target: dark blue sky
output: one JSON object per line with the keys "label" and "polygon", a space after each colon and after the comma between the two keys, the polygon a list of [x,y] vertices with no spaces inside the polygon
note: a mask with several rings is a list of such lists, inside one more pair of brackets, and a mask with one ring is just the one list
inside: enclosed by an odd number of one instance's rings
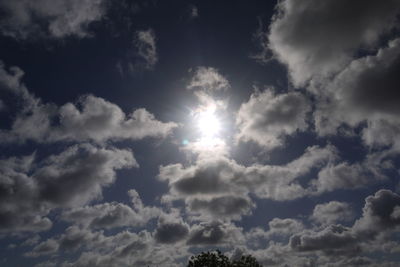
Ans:
{"label": "dark blue sky", "polygon": [[400,140],[398,60],[400,56],[400,40],[398,34],[400,1],[390,0],[385,5],[377,1],[293,0],[271,1],[173,1],[53,0],[23,1],[0,0],[0,246],[0,266],[184,266],[190,256],[201,251],[219,249],[232,258],[252,253],[263,266],[398,266],[400,259],[398,255],[400,222],[399,167]]}

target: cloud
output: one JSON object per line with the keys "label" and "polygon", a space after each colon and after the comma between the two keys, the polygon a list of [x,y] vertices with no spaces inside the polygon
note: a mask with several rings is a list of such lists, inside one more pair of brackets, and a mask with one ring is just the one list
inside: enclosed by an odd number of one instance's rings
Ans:
{"label": "cloud", "polygon": [[60,119],[60,126],[54,130],[54,132],[50,139],[59,140],[92,140],[102,142],[111,139],[117,140],[126,139],[138,140],[147,137],[166,137],[177,125],[171,122],[165,123],[159,121],[155,119],[154,115],[150,113],[144,108],[137,109],[127,116],[124,113],[118,106],[103,99],[95,96],[88,95],[81,98],[78,104],[81,109],[70,102],[60,107],[59,117]]}
{"label": "cloud", "polygon": [[238,241],[242,241],[243,237],[241,233],[242,229],[238,228],[231,224],[223,223],[219,221],[215,221],[207,223],[201,223],[197,225],[192,226],[189,237],[187,243],[190,245],[200,245],[204,246],[209,245],[226,245],[230,246],[238,242]]}
{"label": "cloud", "polygon": [[26,253],[25,256],[30,257],[38,257],[40,256],[52,254],[58,251],[59,245],[54,239],[49,239],[43,242],[42,242],[36,246],[29,252]]}
{"label": "cloud", "polygon": [[193,215],[199,214],[209,219],[216,218],[223,220],[229,218],[240,220],[242,215],[250,215],[252,211],[256,206],[250,198],[245,196],[224,195],[226,196],[219,196],[208,198],[194,198],[188,201],[188,210],[190,210]]}
{"label": "cloud", "polygon": [[353,211],[351,207],[348,203],[335,201],[331,201],[326,203],[316,205],[311,216],[312,219],[320,224],[327,225],[334,224],[340,222],[345,222],[353,220],[354,215]]}
{"label": "cloud", "polygon": [[225,77],[220,74],[218,70],[212,67],[198,67],[194,72],[193,76],[190,82],[187,87],[189,90],[200,89],[209,93],[227,90],[230,86],[229,81]]}
{"label": "cloud", "polygon": [[365,205],[363,209],[363,214],[361,218],[355,222],[354,227],[355,232],[360,235],[365,235],[369,237],[374,237],[379,234],[383,231],[391,231],[400,228],[400,218],[396,216],[398,208],[400,205],[400,196],[397,194],[389,190],[382,189],[375,193],[375,195],[367,197],[365,201]]}
{"label": "cloud", "polygon": [[145,207],[142,202],[137,192],[133,188],[129,192],[132,203],[132,207],[122,203],[113,202],[100,204],[92,206],[79,207],[63,212],[62,216],[63,220],[96,229],[108,229],[127,226],[134,227],[143,226],[150,220],[159,216],[162,212],[159,208],[153,207]]}
{"label": "cloud", "polygon": [[339,189],[355,189],[364,187],[378,181],[387,178],[382,173],[382,168],[380,167],[378,162],[370,162],[366,161],[362,163],[358,163],[350,164],[346,162],[342,162],[335,164],[329,164],[319,171],[317,179],[311,182],[315,188],[314,190],[319,193],[326,192],[330,192]]}
{"label": "cloud", "polygon": [[309,80],[327,76],[339,71],[351,61],[354,51],[362,47],[369,48],[373,47],[381,36],[394,27],[396,20],[396,15],[399,11],[400,6],[398,1],[392,0],[387,2],[384,6],[375,1],[355,1],[350,4],[340,1],[331,0],[322,2],[314,0],[307,0],[300,4],[294,0],[285,0],[278,3],[276,7],[277,11],[272,20],[269,30],[268,45],[277,59],[287,65],[293,82],[297,86],[304,86]]}
{"label": "cloud", "polygon": [[38,244],[40,240],[40,236],[37,234],[36,234],[31,237],[27,239],[20,244],[20,246],[32,246]]}
{"label": "cloud", "polygon": [[294,235],[290,238],[289,244],[292,249],[296,251],[315,251],[317,250],[326,252],[332,254],[344,253],[345,254],[358,252],[358,248],[353,246],[357,241],[356,237],[351,233],[351,229],[345,227],[340,225],[329,225],[329,226],[320,231],[316,232],[312,231],[306,231],[302,233]]}
{"label": "cloud", "polygon": [[39,100],[32,95],[28,90],[21,80],[24,75],[24,71],[16,66],[13,66],[7,69],[4,63],[0,60],[0,90],[2,97],[6,98],[6,95],[9,94],[17,96],[19,100],[17,104],[21,105],[22,102],[23,104],[21,109],[31,109],[38,104]]}
{"label": "cloud", "polygon": [[0,209],[1,224],[0,231],[4,233],[9,233],[25,231],[41,231],[49,229],[53,223],[46,217],[50,210],[57,208],[76,207],[92,200],[100,198],[102,194],[102,188],[113,183],[116,177],[115,170],[138,166],[131,151],[112,148],[100,148],[87,144],[82,144],[70,147],[58,155],[52,155],[39,162],[35,162],[35,155],[19,158],[11,158],[0,161],[1,175],[0,181],[2,189]]}
{"label": "cloud", "polygon": [[170,188],[170,192],[163,196],[163,200],[167,202],[179,199],[185,200],[187,210],[192,216],[206,218],[234,219],[238,219],[245,214],[249,214],[254,206],[250,198],[246,196],[246,189],[236,185],[232,179],[241,173],[241,166],[235,162],[224,157],[219,158],[214,158],[199,160],[196,165],[185,168],[180,164],[174,164],[160,167],[159,179],[168,182]]}
{"label": "cloud", "polygon": [[[142,231],[135,233],[128,231],[119,232],[113,235],[106,235],[102,232],[91,232],[86,229],[72,228],[67,229],[65,234],[58,238],[57,242],[61,243],[67,239],[78,245],[74,247],[74,252],[80,247],[85,249],[79,252],[77,259],[69,261],[60,262],[56,265],[65,266],[107,266],[111,267],[122,266],[158,266],[165,265],[175,267],[181,266],[177,262],[178,259],[187,256],[186,248],[169,245],[159,245],[153,242],[153,239],[150,233],[146,231]],[[67,250],[67,246],[64,251],[71,252],[71,249]],[[73,238],[74,235],[78,238]]]}
{"label": "cloud", "polygon": [[193,18],[197,18],[199,17],[199,13],[198,8],[194,5],[193,4],[190,8],[190,18],[195,19]]}
{"label": "cloud", "polygon": [[40,37],[63,38],[69,36],[74,36],[80,38],[90,36],[88,27],[92,22],[101,20],[105,13],[106,4],[104,0],[40,0],[34,1],[18,0],[12,1],[2,0],[0,3],[0,9],[4,12],[3,17],[0,21],[0,30],[3,35],[12,37],[18,39],[34,39]]}
{"label": "cloud", "polygon": [[27,140],[32,140],[39,142],[78,141],[78,142],[93,141],[101,143],[110,140],[116,141],[125,139],[136,140],[142,139],[146,137],[156,137],[163,138],[170,134],[177,124],[172,122],[164,123],[155,119],[154,115],[143,108],[135,109],[131,114],[127,115],[116,105],[102,98],[91,95],[87,95],[81,96],[76,104],[71,103],[67,103],[59,107],[53,104],[43,104],[41,100],[33,96],[22,83],[21,80],[23,73],[19,68],[14,67],[8,72],[4,69],[4,65],[0,65],[0,81],[2,92],[8,92],[15,96],[17,96],[20,102],[16,108],[15,120],[13,122],[10,130],[4,130],[0,131],[0,135],[3,143],[16,142],[23,142]]}
{"label": "cloud", "polygon": [[311,110],[310,104],[306,97],[300,93],[296,92],[291,92],[283,94],[277,94],[271,89],[266,89],[265,91],[253,93],[248,102],[242,104],[237,115],[236,122],[238,129],[237,139],[241,141],[252,141],[267,149],[272,149],[284,145],[284,141],[286,136],[295,134],[296,132],[306,130],[308,126],[306,114]]}
{"label": "cloud", "polygon": [[[382,189],[378,191],[373,195],[366,198],[362,216],[350,227],[332,224],[327,226],[320,230],[306,230],[291,237],[289,244],[291,249],[295,251],[320,251],[329,256],[341,255],[342,256],[352,256],[370,250],[381,251],[385,248],[384,244],[390,240],[390,234],[394,231],[399,229],[400,225],[400,218],[393,216],[400,205],[400,196],[389,190]],[[318,218],[327,218],[331,217],[326,211],[334,206],[339,207],[331,203],[327,205],[316,207],[315,212],[319,209]],[[337,220],[337,212],[331,219],[323,220],[323,223]]]}
{"label": "cloud", "polygon": [[361,123],[368,122],[362,134],[365,144],[372,146],[388,146],[396,143],[395,135],[398,134],[398,127],[399,123],[398,116],[400,112],[396,104],[400,98],[397,88],[398,80],[396,74],[399,68],[400,50],[400,40],[396,39],[389,42],[388,46],[379,49],[376,54],[353,60],[350,64],[339,73],[335,77],[332,81],[326,82],[326,87],[324,92],[317,92],[321,96],[321,100],[317,105],[317,110],[314,115],[317,130],[321,135],[328,134],[334,134],[336,130],[341,124],[345,124],[351,127],[358,127]]}
{"label": "cloud", "polygon": [[194,219],[217,218],[221,220],[238,220],[244,215],[249,215],[256,206],[248,195],[253,193],[255,197],[283,201],[297,199],[314,193],[300,184],[297,179],[307,174],[313,169],[320,168],[330,161],[336,158],[336,152],[333,146],[322,148],[314,146],[309,148],[298,158],[284,165],[263,165],[255,164],[247,167],[239,164],[235,161],[224,156],[218,155],[203,157],[199,157],[194,164],[186,167],[180,164],[173,164],[160,167],[158,178],[162,181],[167,181],[170,191],[161,198],[165,202],[170,203],[176,200],[184,200],[187,212]]}
{"label": "cloud", "polygon": [[157,227],[154,233],[154,238],[158,243],[171,244],[176,243],[180,241],[185,240],[189,233],[189,225],[183,221],[179,214],[173,214],[170,216],[166,215],[160,216]]}
{"label": "cloud", "polygon": [[287,66],[293,83],[297,87],[304,87],[315,96],[316,109],[313,116],[317,133],[322,136],[336,134],[346,128],[349,134],[353,128],[362,127],[362,137],[365,144],[372,147],[381,147],[394,146],[397,151],[399,146],[396,137],[399,133],[399,110],[397,106],[399,96],[397,88],[398,78],[396,74],[399,68],[399,40],[392,37],[391,30],[397,27],[398,22],[396,18],[400,11],[400,4],[396,1],[390,1],[384,6],[379,5],[376,1],[356,1],[350,5],[331,0],[322,3],[312,0],[307,0],[299,6],[294,0],[287,0],[278,2],[277,9],[268,32],[268,44],[264,44],[278,60]]}
{"label": "cloud", "polygon": [[141,67],[148,70],[152,70],[158,61],[157,49],[156,44],[156,37],[155,32],[151,29],[146,30],[136,31],[134,39],[134,44],[136,49],[138,62],[133,62],[132,68]]}
{"label": "cloud", "polygon": [[268,222],[269,227],[269,231],[265,234],[270,235],[274,235],[287,236],[301,231],[305,228],[301,221],[289,218],[284,219],[276,218],[275,218]]}

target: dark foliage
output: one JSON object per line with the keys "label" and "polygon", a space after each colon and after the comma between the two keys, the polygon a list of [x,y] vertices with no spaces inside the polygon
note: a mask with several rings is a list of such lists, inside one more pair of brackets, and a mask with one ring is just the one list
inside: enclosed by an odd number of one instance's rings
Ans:
{"label": "dark foliage", "polygon": [[230,261],[228,257],[224,255],[218,249],[214,252],[202,252],[201,254],[191,257],[188,264],[188,267],[262,267],[253,256],[249,255],[244,255],[238,260]]}

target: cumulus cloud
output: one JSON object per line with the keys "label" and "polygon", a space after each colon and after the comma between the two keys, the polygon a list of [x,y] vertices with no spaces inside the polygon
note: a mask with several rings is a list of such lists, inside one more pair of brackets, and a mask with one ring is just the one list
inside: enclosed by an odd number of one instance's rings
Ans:
{"label": "cumulus cloud", "polygon": [[316,205],[311,216],[312,219],[317,222],[324,225],[334,224],[340,222],[345,222],[353,220],[354,215],[353,211],[351,207],[348,203],[336,201],[331,201],[329,202]]}
{"label": "cumulus cloud", "polygon": [[72,103],[68,103],[60,107],[59,117],[60,119],[60,126],[53,130],[53,134],[49,139],[62,140],[92,140],[101,142],[109,139],[113,139],[117,140],[126,139],[138,140],[147,137],[164,137],[171,133],[171,130],[177,126],[176,124],[171,122],[165,123],[159,121],[155,119],[154,115],[150,113],[144,108],[137,109],[127,116],[124,113],[118,106],[103,99],[95,96],[88,95],[81,98],[78,103],[79,108]]}
{"label": "cumulus cloud", "polygon": [[248,193],[253,193],[256,197],[282,201],[296,199],[311,194],[310,190],[304,187],[298,182],[298,178],[308,174],[313,168],[320,168],[328,162],[336,158],[336,152],[332,145],[324,148],[316,147],[309,147],[302,156],[284,165],[252,165],[247,167],[239,164],[235,161],[219,155],[198,158],[195,164],[185,167],[179,163],[160,167],[158,178],[168,183],[170,191],[161,199],[166,202],[172,202],[176,200],[184,200],[188,213],[196,218],[218,218],[222,220],[238,220],[244,215],[249,215],[255,206]]}
{"label": "cumulus cloud", "polygon": [[123,266],[159,266],[164,265],[176,267],[180,266],[177,262],[178,259],[187,256],[186,248],[167,245],[159,245],[153,242],[153,239],[150,233],[146,231],[135,233],[128,231],[124,231],[111,235],[105,235],[101,232],[91,232],[86,229],[71,229],[56,240],[59,243],[66,238],[70,238],[71,234],[79,234],[82,238],[75,239],[75,243],[80,245],[76,247],[82,247],[86,249],[79,254],[76,260],[62,262],[58,262],[58,265],[65,266],[108,266],[112,267]]}
{"label": "cumulus cloud", "polygon": [[335,133],[337,128],[343,124],[355,127],[366,121],[367,125],[363,132],[363,138],[366,144],[373,146],[385,146],[395,144],[397,139],[393,137],[398,134],[398,127],[399,123],[398,118],[399,110],[396,104],[399,100],[399,96],[397,88],[398,79],[396,74],[399,68],[400,48],[400,40],[397,39],[390,42],[388,46],[380,49],[376,54],[357,59],[353,61],[345,68],[331,81],[330,80],[323,92],[318,92],[322,97],[317,106],[317,110],[314,115],[317,131],[321,134],[331,134]]}
{"label": "cumulus cloud", "polygon": [[102,229],[111,229],[111,228],[128,226],[132,227],[143,226],[150,220],[159,216],[162,212],[159,208],[153,207],[145,207],[142,202],[136,190],[132,189],[128,192],[132,201],[132,207],[126,204],[114,202],[98,204],[99,205],[80,207],[66,211],[62,214],[62,218],[66,221],[71,222],[95,229],[99,228]]}
{"label": "cumulus cloud", "polygon": [[318,174],[318,178],[312,181],[313,186],[315,191],[319,193],[333,191],[339,189],[355,189],[364,187],[385,178],[382,172],[378,162],[374,162],[371,164],[365,164],[369,161],[364,161],[366,162],[360,163],[350,164],[346,162],[342,162],[335,164],[330,164],[321,169]]}
{"label": "cumulus cloud", "polygon": [[[299,6],[296,1],[287,0],[278,2],[277,9],[269,29],[267,46],[277,59],[287,65],[293,84],[297,87],[306,87],[314,96],[316,100],[316,109],[313,115],[316,131],[321,135],[335,134],[344,127],[356,128],[362,126],[362,137],[366,145],[373,147],[395,146],[396,151],[399,146],[396,137],[399,133],[398,106],[399,95],[397,91],[399,62],[399,40],[391,37],[390,31],[397,27],[398,22],[396,17],[400,11],[400,5],[398,1],[389,1],[384,7],[375,1],[355,1],[350,5],[341,1],[327,1],[323,3],[312,0],[307,0]],[[390,40],[386,46],[384,40]]]}
{"label": "cumulus cloud", "polygon": [[291,92],[283,94],[277,94],[271,89],[266,89],[265,91],[252,94],[248,102],[242,104],[237,115],[236,122],[238,129],[237,139],[243,141],[252,141],[267,149],[272,149],[283,145],[286,136],[295,134],[296,132],[306,130],[308,125],[306,115],[311,109],[310,103],[303,94],[296,92]]}
{"label": "cumulus cloud", "polygon": [[83,144],[70,147],[58,155],[52,155],[40,162],[36,163],[34,155],[20,158],[11,158],[0,161],[1,175],[0,181],[2,190],[0,207],[1,227],[1,232],[40,231],[49,229],[53,223],[45,217],[51,209],[58,208],[75,207],[86,203],[94,199],[98,199],[102,194],[102,188],[113,183],[116,177],[115,171],[119,169],[138,166],[131,151],[112,148],[100,148],[87,144]]}
{"label": "cumulus cloud", "polygon": [[33,96],[23,84],[21,80],[23,73],[19,68],[14,67],[7,71],[0,63],[0,79],[1,89],[14,95],[20,100],[15,117],[10,130],[4,130],[0,131],[0,135],[3,143],[19,141],[32,140],[39,142],[74,141],[87,141],[104,142],[108,140],[121,140],[125,139],[138,140],[147,137],[165,137],[170,134],[173,129],[177,127],[177,124],[172,122],[164,123],[157,120],[153,115],[143,108],[136,109],[131,114],[127,115],[116,105],[102,98],[91,95],[87,95],[80,97],[77,103],[67,103],[59,107],[53,104],[43,104],[41,100]]}
{"label": "cumulus cloud", "polygon": [[[362,216],[351,227],[347,227],[340,225],[331,224],[319,230],[306,230],[291,237],[289,244],[292,250],[297,251],[319,251],[329,256],[340,255],[348,255],[352,256],[371,249],[371,245],[376,246],[375,251],[385,249],[384,244],[390,240],[390,234],[399,229],[400,225],[399,217],[393,216],[400,204],[400,196],[392,191],[381,189],[373,195],[366,198]],[[321,218],[323,223],[331,221],[337,221],[337,212],[332,216],[331,212],[326,212],[329,210],[334,210],[332,207],[336,206],[335,209],[340,205],[336,204],[332,205],[332,202],[314,209],[314,213]]]}
{"label": "cumulus cloud", "polygon": [[17,0],[13,1],[1,0],[0,7],[4,15],[0,21],[0,30],[3,35],[10,36],[17,39],[24,39],[42,37],[61,38],[69,36],[84,37],[91,36],[87,28],[92,22],[101,20],[105,13],[105,0],[41,0],[35,1]]}
{"label": "cumulus cloud", "polygon": [[279,60],[287,65],[292,79],[296,86],[301,86],[311,79],[328,76],[338,71],[352,60],[354,50],[363,47],[373,47],[380,36],[394,27],[397,13],[399,12],[400,4],[395,0],[388,1],[384,6],[376,1],[355,1],[350,4],[344,1],[329,0],[322,3],[315,0],[307,0],[300,4],[294,0],[284,0],[277,4],[277,12],[274,16],[269,31],[268,46]]}
{"label": "cumulus cloud", "polygon": [[302,222],[298,220],[289,218],[282,219],[278,218],[274,218],[268,223],[269,227],[267,234],[270,235],[287,236],[301,231],[305,228]]}
{"label": "cumulus cloud", "polygon": [[162,216],[160,216],[157,227],[154,233],[154,238],[158,243],[171,244],[176,243],[180,241],[185,240],[189,233],[189,225],[183,221],[179,214],[165,214]]}
{"label": "cumulus cloud", "polygon": [[290,242],[289,244],[292,249],[298,251],[314,251],[318,250],[323,251],[334,254],[341,253],[354,253],[359,249],[352,245],[357,242],[356,237],[352,234],[351,229],[345,227],[340,225],[329,225],[329,226],[320,231],[316,232],[312,231],[306,231],[302,233],[294,235],[290,238]]}
{"label": "cumulus cloud", "polygon": [[365,205],[363,209],[363,213],[361,218],[355,222],[354,227],[355,232],[361,235],[371,236],[374,237],[379,234],[383,231],[391,231],[400,228],[400,218],[396,216],[398,208],[400,205],[400,196],[392,191],[382,189],[375,193],[375,195],[367,197],[365,201]]}
{"label": "cumulus cloud", "polygon": [[201,223],[197,225],[192,226],[189,237],[187,243],[190,245],[204,245],[202,246],[211,245],[227,245],[229,246],[243,240],[242,229],[230,224],[217,221],[207,223]]}

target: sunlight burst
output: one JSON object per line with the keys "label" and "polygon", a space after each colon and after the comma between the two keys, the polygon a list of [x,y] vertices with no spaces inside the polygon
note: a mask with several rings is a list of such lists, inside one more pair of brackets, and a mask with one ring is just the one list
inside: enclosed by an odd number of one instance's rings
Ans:
{"label": "sunlight burst", "polygon": [[221,127],[220,122],[215,113],[215,109],[213,108],[209,108],[204,111],[200,112],[199,111],[197,125],[203,138],[212,138],[216,137],[219,133]]}

